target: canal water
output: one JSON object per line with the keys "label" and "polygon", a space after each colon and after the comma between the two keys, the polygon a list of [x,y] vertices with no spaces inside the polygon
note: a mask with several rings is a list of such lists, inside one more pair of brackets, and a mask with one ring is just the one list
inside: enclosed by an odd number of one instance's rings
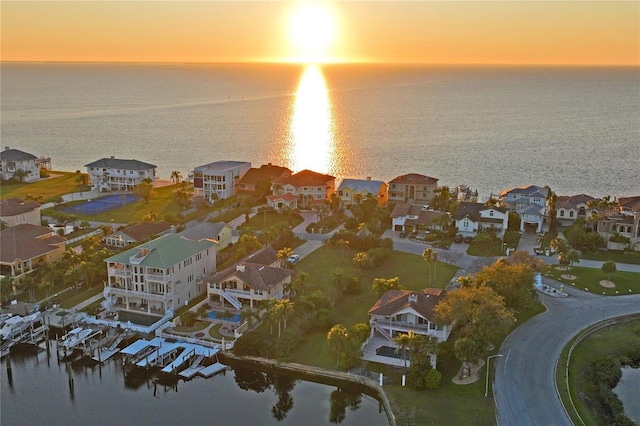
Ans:
{"label": "canal water", "polygon": [[620,381],[614,390],[615,392],[623,403],[625,414],[637,424],[640,425],[640,405],[639,401],[640,389],[640,368],[624,367],[622,370],[622,376]]}
{"label": "canal water", "polygon": [[125,379],[119,355],[100,365],[88,366],[81,362],[71,363],[58,363],[53,341],[50,358],[44,351],[12,352],[9,360],[3,359],[0,372],[0,397],[1,403],[0,422],[3,426],[22,425],[169,425],[324,425],[331,424],[354,425],[388,425],[387,416],[377,400],[356,390],[316,383],[285,374],[276,374],[237,366],[209,379],[198,377],[165,385],[140,375],[137,380]]}

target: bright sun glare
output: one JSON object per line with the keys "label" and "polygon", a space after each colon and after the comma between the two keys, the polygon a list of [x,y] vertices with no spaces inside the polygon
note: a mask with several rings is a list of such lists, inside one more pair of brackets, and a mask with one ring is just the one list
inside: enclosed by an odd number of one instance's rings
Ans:
{"label": "bright sun glare", "polygon": [[334,17],[332,12],[326,4],[318,3],[301,3],[293,12],[290,21],[290,34],[291,40],[295,49],[295,60],[305,62],[324,62],[330,59],[330,50],[336,34],[336,26]]}

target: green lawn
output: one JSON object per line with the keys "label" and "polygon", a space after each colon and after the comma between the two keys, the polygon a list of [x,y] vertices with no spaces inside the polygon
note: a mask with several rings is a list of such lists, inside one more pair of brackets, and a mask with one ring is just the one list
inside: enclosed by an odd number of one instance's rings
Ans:
{"label": "green lawn", "polygon": [[[458,268],[438,261],[436,269],[436,279],[434,283],[430,283],[427,278],[428,267],[422,256],[394,251],[390,257],[382,266],[366,271],[361,271],[354,268],[352,261],[355,252],[346,248],[343,255],[341,249],[323,248],[312,253],[297,264],[296,269],[308,273],[310,277],[305,293],[312,292],[316,290],[331,291],[332,272],[339,268],[343,269],[348,277],[355,274],[361,275],[360,288],[360,294],[354,295],[344,295],[337,303],[335,307],[335,322],[350,327],[357,323],[368,322],[369,318],[367,312],[377,300],[377,296],[371,292],[371,285],[374,278],[392,278],[398,275],[401,284],[406,288],[414,290],[421,290],[427,287],[444,288],[450,281]],[[290,357],[291,361],[328,368],[335,368],[335,358],[329,351],[326,341],[326,332],[316,332],[305,337],[304,342]]]}
{"label": "green lawn", "polygon": [[[289,216],[286,214],[280,214],[276,212],[269,212],[265,213],[258,213],[249,220],[248,225],[246,222],[237,228],[242,229],[249,228],[253,230],[262,230],[275,225],[289,225]],[[303,222],[302,216],[296,215],[295,218],[295,223],[293,223],[293,228]]]}
{"label": "green lawn", "polygon": [[640,292],[640,274],[620,271],[611,274],[611,279],[615,284],[616,288],[605,288],[600,285],[600,281],[607,280],[607,275],[599,269],[587,268],[576,266],[572,267],[571,274],[577,277],[574,281],[561,278],[561,275],[567,274],[567,271],[559,270],[555,266],[549,272],[549,276],[581,290],[587,289],[589,292],[608,295],[614,295],[635,294]]}
{"label": "green lawn", "polygon": [[28,195],[42,196],[42,203],[49,202],[65,194],[80,192],[82,188],[75,180],[77,177],[77,173],[67,172],[50,171],[51,176],[57,176],[48,179],[32,183],[26,183],[8,184],[3,182],[1,186],[0,197],[2,199],[17,197],[23,199]]}
{"label": "green lawn", "polygon": [[477,244],[471,244],[467,250],[467,254],[473,256],[489,257],[493,257],[500,256],[504,254],[502,250],[502,245],[501,241],[496,241],[491,243]]}
{"label": "green lawn", "polygon": [[604,251],[599,251],[595,253],[588,252],[584,252],[579,256],[584,259],[604,261],[612,260],[617,263],[634,264],[640,264],[640,253],[636,252],[626,252]]}
{"label": "green lawn", "polygon": [[[611,356],[615,357],[638,347],[638,335],[640,331],[640,320],[635,320],[623,324],[619,324],[599,330],[591,334],[574,348],[570,362],[569,377],[569,384],[572,398],[581,417],[588,424],[597,424],[594,414],[590,410],[591,404],[586,404],[582,396],[590,385],[586,379],[585,374],[591,362]],[[565,370],[569,343],[562,354],[558,364],[557,379],[561,396],[575,424],[580,424],[571,407],[571,403],[567,395]]]}
{"label": "green lawn", "polygon": [[210,325],[211,323],[208,321],[196,321],[193,326],[187,327],[189,326],[181,326],[175,327],[173,328],[175,332],[181,333],[185,333],[196,332],[204,329]]}
{"label": "green lawn", "polygon": [[[72,296],[60,301],[60,306],[66,309],[70,309],[82,302],[98,294],[101,294],[104,288],[101,285],[90,288]],[[64,295],[59,296],[59,300],[68,295],[74,294],[72,290],[71,292],[64,293]]]}

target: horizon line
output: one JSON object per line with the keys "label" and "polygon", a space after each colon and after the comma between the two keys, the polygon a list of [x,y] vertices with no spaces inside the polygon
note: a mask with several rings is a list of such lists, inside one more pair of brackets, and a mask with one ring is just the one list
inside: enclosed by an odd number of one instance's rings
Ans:
{"label": "horizon line", "polygon": [[18,63],[33,64],[37,63],[44,64],[130,64],[169,65],[246,65],[253,64],[276,65],[298,65],[302,66],[311,65],[329,66],[336,65],[389,65],[412,66],[457,67],[609,67],[613,68],[628,67],[632,67],[636,68],[640,67],[640,63],[633,64],[621,63],[608,64],[600,63],[446,63],[424,62],[391,62],[369,61],[358,61],[348,62],[344,61],[328,62],[320,62],[270,61],[91,61],[69,60],[4,60],[0,59],[0,64]]}

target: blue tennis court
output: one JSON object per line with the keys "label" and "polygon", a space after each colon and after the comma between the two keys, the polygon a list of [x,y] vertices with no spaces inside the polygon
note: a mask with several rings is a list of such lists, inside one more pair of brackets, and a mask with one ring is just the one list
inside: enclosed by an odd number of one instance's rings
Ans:
{"label": "blue tennis court", "polygon": [[87,215],[103,213],[126,205],[137,201],[140,199],[136,195],[128,194],[124,194],[122,195],[110,195],[86,201],[86,202],[62,209],[64,212],[74,214],[85,214]]}

